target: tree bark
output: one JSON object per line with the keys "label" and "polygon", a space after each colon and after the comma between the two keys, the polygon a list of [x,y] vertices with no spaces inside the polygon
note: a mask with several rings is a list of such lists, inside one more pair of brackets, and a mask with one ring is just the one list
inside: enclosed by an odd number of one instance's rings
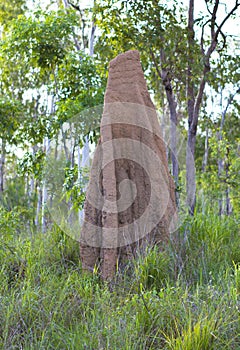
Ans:
{"label": "tree bark", "polygon": [[[73,41],[74,39],[75,46],[78,52],[79,51],[81,50],[81,46],[77,39],[75,32],[73,27],[72,26]],[[69,0],[61,0],[63,1],[63,5],[66,11],[67,12],[69,8],[70,4],[68,1]]]}
{"label": "tree bark", "polygon": [[[161,72],[158,66],[158,62],[157,62],[154,54],[151,50],[151,55],[158,75],[162,82],[164,86],[168,103],[170,114],[170,142],[172,169],[172,174],[174,179],[175,185],[176,190],[178,186],[179,173],[179,169],[177,143],[177,110],[176,112],[177,103],[176,103],[172,87],[170,74],[166,68],[164,68],[166,64],[165,54],[162,48],[161,50],[160,55],[161,63],[161,67],[162,65]],[[178,203],[179,199],[178,193],[175,189],[176,202]]]}
{"label": "tree bark", "polygon": [[66,131],[65,132],[63,126],[61,126],[61,132],[62,140],[61,140],[63,143],[64,150],[65,156],[67,163],[69,160],[69,156],[70,158],[69,152],[67,146]]}
{"label": "tree bark", "polygon": [[[223,130],[225,122],[225,120],[228,109],[232,102],[235,96],[240,92],[240,87],[235,93],[230,95],[228,99],[227,104],[225,108],[222,112],[220,126],[218,134],[218,142],[220,143],[222,139]],[[229,215],[231,210],[231,206],[229,194],[229,188],[227,184],[227,189],[225,190],[226,206],[226,214]],[[219,181],[221,181],[220,178],[224,170],[224,161],[219,155],[218,162],[218,173]],[[229,150],[227,150],[226,155],[226,162],[225,166],[226,172],[226,179],[228,178],[229,170],[229,165],[228,156]],[[218,201],[219,205],[219,215],[221,216],[223,213],[223,199],[221,198],[220,197]],[[222,104],[222,96],[221,98],[221,106]]]}
{"label": "tree bark", "polygon": [[36,190],[35,188],[37,199],[37,205],[35,217],[34,222],[37,229],[39,229],[39,219],[41,211],[42,195],[42,190],[41,186],[37,185],[36,186]]}
{"label": "tree bark", "polygon": [[1,141],[1,149],[0,166],[0,192],[1,194],[4,190],[4,178],[5,166],[6,150],[6,142],[4,138],[2,138]]}
{"label": "tree bark", "polygon": [[196,173],[194,155],[196,139],[196,134],[188,130],[187,146],[186,155],[186,173],[187,195],[187,204],[189,211],[189,212],[192,216],[194,213],[195,206],[196,202]]}
{"label": "tree bark", "polygon": [[229,169],[230,165],[229,158],[229,153],[230,151],[228,146],[227,145],[226,154],[225,170],[226,182],[225,198],[226,200],[226,215],[230,215],[231,213],[231,208],[230,195],[229,197],[230,191],[228,182],[229,178]]}
{"label": "tree bark", "polygon": [[190,214],[193,215],[196,201],[195,195],[196,191],[196,183],[195,178],[196,174],[194,156],[196,139],[196,135],[197,127],[193,128],[194,114],[194,105],[195,101],[194,90],[193,75],[192,71],[193,63],[192,53],[191,53],[194,43],[194,0],[189,0],[188,25],[188,57],[187,80],[187,100],[188,122],[188,135],[187,139],[186,160],[186,175],[187,197],[187,204]]}
{"label": "tree bark", "polygon": [[206,170],[207,165],[208,161],[209,147],[209,130],[207,126],[206,133],[205,142],[204,153],[202,165],[202,172],[205,172]]}
{"label": "tree bark", "polygon": [[223,35],[222,30],[223,26],[229,18],[236,10],[240,5],[240,3],[236,0],[235,4],[219,25],[215,22],[219,4],[219,0],[215,0],[212,12],[208,9],[211,16],[210,20],[211,36],[211,40],[206,53],[203,46],[203,33],[202,31],[201,45],[201,49],[204,61],[204,65],[201,80],[196,94],[194,91],[193,78],[192,71],[195,63],[192,54],[194,47],[194,0],[189,0],[188,21],[188,61],[187,84],[188,114],[188,136],[186,158],[186,171],[187,193],[187,205],[189,209],[189,213],[193,216],[195,207],[196,201],[195,154],[195,149],[197,130],[199,115],[204,93],[207,77],[210,70],[210,59],[217,46],[219,34]]}
{"label": "tree bark", "polygon": [[[46,185],[46,181],[44,178],[42,186],[42,203],[41,208],[42,212],[41,215],[41,221],[42,233],[45,233],[47,228],[46,208],[46,206],[48,198],[48,194]],[[49,140],[46,136],[44,140],[44,145],[43,145],[46,156],[47,157],[50,151],[50,138]]]}
{"label": "tree bark", "polygon": [[94,19],[92,22],[92,26],[91,31],[89,43],[89,55],[92,57],[94,54],[94,45],[95,33],[96,27]]}

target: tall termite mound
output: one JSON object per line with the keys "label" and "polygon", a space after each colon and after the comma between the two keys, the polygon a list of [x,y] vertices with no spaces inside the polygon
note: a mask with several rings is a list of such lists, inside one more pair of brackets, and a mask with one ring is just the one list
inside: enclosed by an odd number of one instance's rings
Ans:
{"label": "tall termite mound", "polygon": [[161,244],[168,241],[176,223],[176,208],[174,188],[174,183],[168,169],[165,144],[162,137],[160,126],[156,111],[149,94],[141,65],[139,51],[129,51],[119,55],[110,62],[108,81],[104,101],[104,107],[100,130],[100,139],[93,159],[84,210],[84,220],[81,232],[80,245],[80,251],[83,269],[92,270],[98,265],[103,279],[108,279],[114,276],[117,266],[121,266],[122,262],[134,256],[139,249],[151,244]]}

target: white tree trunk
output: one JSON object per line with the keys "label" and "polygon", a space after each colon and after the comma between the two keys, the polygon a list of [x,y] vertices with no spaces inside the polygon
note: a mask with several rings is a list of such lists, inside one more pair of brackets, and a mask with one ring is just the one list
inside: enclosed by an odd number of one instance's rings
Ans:
{"label": "white tree trunk", "polygon": [[[46,179],[43,180],[42,191],[42,205],[41,221],[42,233],[45,233],[47,228],[47,224],[46,211],[48,196],[46,183]],[[49,139],[46,137],[45,136],[43,145],[45,152],[46,156],[48,156],[50,152],[50,139]]]}
{"label": "white tree trunk", "polygon": [[41,211],[42,197],[42,191],[41,186],[36,186],[37,203],[37,205],[35,217],[34,222],[37,229],[38,231],[39,227],[39,219]]}
{"label": "white tree trunk", "polygon": [[[222,139],[222,135],[225,122],[226,115],[229,107],[233,101],[235,96],[240,92],[240,87],[235,93],[230,95],[228,99],[227,104],[225,108],[222,112],[221,118],[220,127],[218,134],[218,141],[220,142]],[[231,206],[229,192],[229,187],[227,184],[227,189],[225,190],[226,208],[226,213],[228,216],[231,212]],[[220,156],[218,159],[218,176],[220,180],[220,178],[224,170],[224,161]],[[219,201],[219,215],[222,215],[224,210],[223,209],[223,198],[219,198],[218,203]],[[228,152],[229,150],[227,148],[226,161],[226,179],[228,178],[229,168],[228,156]],[[222,105],[222,95],[221,93],[221,107]]]}
{"label": "white tree trunk", "polygon": [[190,129],[188,132],[187,148],[186,153],[186,174],[187,194],[187,205],[189,209],[189,212],[192,216],[194,213],[195,206],[196,200],[196,173],[194,155],[195,146],[196,138],[196,134],[190,132],[192,131]]}
{"label": "white tree trunk", "polygon": [[202,172],[205,172],[206,170],[207,165],[208,161],[209,147],[209,131],[207,126],[206,132],[205,143],[204,150],[204,154],[202,166]]}
{"label": "white tree trunk", "polygon": [[[178,187],[179,173],[178,153],[177,146],[177,110],[176,112],[177,105],[173,91],[170,77],[169,72],[166,68],[163,68],[166,64],[165,52],[161,48],[160,56],[162,69],[160,70],[158,66],[158,62],[157,62],[154,54],[151,50],[151,55],[156,69],[159,77],[160,77],[164,86],[167,98],[169,108],[170,112],[170,150],[172,166],[172,173],[174,180],[176,189]],[[179,201],[179,195],[177,191],[175,191],[175,194],[177,205]]]}
{"label": "white tree trunk", "polygon": [[[79,181],[81,184],[82,178],[81,169],[85,168],[90,166],[90,162],[89,151],[90,153],[89,144],[89,140],[88,136],[86,136],[84,146],[82,150],[82,157],[80,153],[80,147],[78,150],[78,165],[79,173],[78,171],[79,177]],[[84,210],[79,210],[79,223],[82,224],[84,215]]]}
{"label": "white tree trunk", "polygon": [[2,137],[1,142],[1,148],[0,165],[0,193],[4,191],[4,179],[5,165],[6,149],[6,142]]}
{"label": "white tree trunk", "polygon": [[95,32],[96,28],[95,23],[93,20],[92,25],[89,41],[89,55],[92,56],[94,55],[94,44]]}

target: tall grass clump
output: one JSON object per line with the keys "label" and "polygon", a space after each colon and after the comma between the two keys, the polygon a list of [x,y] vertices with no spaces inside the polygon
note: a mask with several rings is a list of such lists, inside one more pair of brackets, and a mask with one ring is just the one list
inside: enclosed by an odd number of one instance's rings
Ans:
{"label": "tall grass clump", "polygon": [[233,217],[221,217],[213,214],[207,216],[201,213],[197,213],[193,218],[189,218],[181,228],[179,241],[175,253],[177,268],[180,275],[184,274],[184,277],[188,283],[205,283],[213,281],[213,279],[218,279],[219,274],[223,273],[230,266],[240,261],[240,245],[239,234],[240,219]]}
{"label": "tall grass clump", "polygon": [[55,226],[45,234],[37,233],[29,234],[29,229],[25,227],[21,212],[16,210],[11,212],[1,211],[0,224],[1,231],[0,252],[0,349],[6,350],[17,349],[31,350],[65,349],[80,350],[91,349],[128,350],[163,349],[179,350],[240,349],[240,270],[239,219],[236,215],[231,217],[222,217],[197,213],[194,218],[187,218],[178,233],[178,238],[161,251],[156,248],[149,249],[135,260],[130,262],[123,272],[119,273],[110,285],[100,280],[98,275],[82,273],[78,244]]}

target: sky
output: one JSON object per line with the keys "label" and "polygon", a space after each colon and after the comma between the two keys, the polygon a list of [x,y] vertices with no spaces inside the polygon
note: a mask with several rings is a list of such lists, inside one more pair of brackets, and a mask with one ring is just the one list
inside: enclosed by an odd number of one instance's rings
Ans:
{"label": "sky", "polygon": [[[240,9],[238,9],[238,14],[235,19],[233,18],[227,21],[223,28],[226,33],[232,35],[240,36],[240,20],[239,22],[240,14]],[[218,18],[220,24],[225,16],[234,5],[236,0],[224,0],[220,2],[218,12]],[[195,20],[199,16],[208,14],[206,6],[205,0],[195,0],[194,6],[194,10]],[[72,0],[72,2],[80,5],[80,8],[90,8],[93,4],[94,0]],[[179,4],[180,1],[176,0],[163,0],[162,2],[168,3],[170,7],[172,4]],[[189,4],[189,0],[181,0],[183,6],[187,9]],[[39,1],[41,7],[45,4],[49,3],[49,0],[43,0]],[[33,3],[34,0],[29,0],[29,3]]]}
{"label": "sky", "polygon": [[[223,27],[224,32],[226,32],[226,34],[232,35],[240,37],[240,20],[239,22],[240,14],[240,9],[238,9],[238,14],[235,19],[233,18],[229,19]],[[220,24],[225,17],[228,12],[234,7],[236,0],[224,0],[220,2],[218,10],[218,23]],[[205,0],[195,0],[194,7],[194,12],[195,20],[198,16],[205,15],[205,16],[208,14],[206,5]],[[93,3],[93,0],[79,0],[78,2],[82,8],[84,8],[91,7]],[[171,4],[179,4],[180,1],[176,0],[164,0],[163,3],[166,2],[171,6]],[[189,0],[181,0],[183,4],[183,6],[187,9],[189,4]]]}
{"label": "sky", "polygon": [[[229,45],[230,50],[236,50],[240,51],[240,20],[239,22],[240,14],[240,9],[239,7],[237,14],[234,19],[233,17],[229,18],[227,22],[223,25],[223,32],[228,35],[232,36],[233,38],[238,40],[238,46],[233,48]],[[217,23],[220,24],[225,17],[228,12],[234,7],[236,0],[221,0],[219,6],[217,14]],[[206,4],[205,0],[195,0],[194,7],[194,15],[195,19],[203,16],[207,18],[209,14],[207,10]],[[178,5],[182,2],[183,5],[186,9],[186,17],[187,15],[187,11],[189,4],[189,0],[180,0],[182,1],[174,0],[162,0],[163,3],[168,3],[171,7],[173,4]],[[72,0],[73,3],[79,4],[81,9],[88,8],[93,5],[94,0]],[[45,4],[49,3],[49,0],[37,0],[42,8],[44,3]],[[196,36],[200,38],[201,32],[201,28],[196,32]],[[227,91],[227,96],[229,95],[229,91]],[[35,0],[29,0],[31,2]],[[214,55],[218,55],[215,52]],[[214,105],[212,109],[214,110]]]}
{"label": "sky", "polygon": [[[240,8],[238,14],[235,19],[231,18],[225,25],[223,28],[224,32],[228,34],[237,37],[240,41],[240,23],[239,19],[240,15]],[[219,6],[219,10],[218,14],[219,24],[225,16],[227,11],[234,6],[235,0],[223,0]],[[207,12],[206,7],[205,0],[195,0],[195,18],[202,15],[206,16]],[[221,110],[219,109],[217,101],[212,102],[210,97],[208,105],[208,112],[216,116],[220,114]],[[93,0],[79,0],[78,2],[82,8],[92,7]],[[42,9],[50,0],[38,0]],[[171,4],[175,3],[175,4],[180,2],[177,0],[162,0]],[[189,0],[182,0],[183,6],[185,6],[187,11]],[[230,96],[229,95],[229,91],[226,91],[226,97]],[[29,3],[31,3],[35,0],[29,0]],[[209,90],[209,94],[211,93]]]}

